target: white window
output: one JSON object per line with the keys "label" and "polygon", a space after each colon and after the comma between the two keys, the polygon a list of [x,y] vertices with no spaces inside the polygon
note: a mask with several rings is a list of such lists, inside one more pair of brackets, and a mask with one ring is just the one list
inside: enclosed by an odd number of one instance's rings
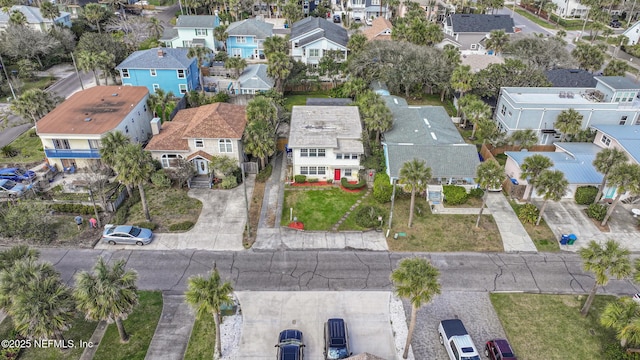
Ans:
{"label": "white window", "polygon": [[180,79],[184,79],[185,77],[185,70],[183,69],[178,69],[177,72],[177,77]]}
{"label": "white window", "polygon": [[303,157],[325,157],[326,153],[326,149],[300,149],[300,156]]}
{"label": "white window", "polygon": [[310,156],[308,154],[308,149],[300,149],[300,156],[302,157],[306,157]]}
{"label": "white window", "polygon": [[309,173],[309,167],[305,166],[302,166],[300,169],[300,173],[303,175],[308,175]]}
{"label": "white window", "polygon": [[153,87],[154,92],[158,92],[156,91],[160,88],[159,84],[154,84],[152,85]]}
{"label": "white window", "polygon": [[306,166],[302,166],[300,169],[300,174],[305,175],[325,175],[326,173],[326,168],[324,167],[318,167],[312,166],[310,167]]}
{"label": "white window", "polygon": [[346,177],[348,177],[352,176],[352,169],[344,169],[343,175]]}
{"label": "white window", "polygon": [[156,69],[150,69],[150,76],[154,77],[158,75],[157,74]]}
{"label": "white window", "polygon": [[506,107],[507,106],[503,105],[501,107],[500,113],[503,115],[507,114],[506,113]]}
{"label": "white window", "polygon": [[627,116],[622,116],[619,122],[619,125],[625,125],[628,118]]}
{"label": "white window", "polygon": [[603,144],[607,146],[609,146],[611,142],[611,138],[610,140],[606,135],[602,135],[601,142]]}
{"label": "white window", "polygon": [[192,41],[190,40],[183,40],[183,47],[187,48],[192,47]]}
{"label": "white window", "polygon": [[351,154],[351,159],[355,160],[358,159],[358,155],[356,154]]}
{"label": "white window", "polygon": [[179,88],[180,94],[186,94],[188,91],[187,84],[179,84]]}
{"label": "white window", "polygon": [[246,37],[242,36],[237,36],[236,39],[236,43],[246,43]]}
{"label": "white window", "polygon": [[220,139],[219,142],[219,152],[222,153],[229,153],[233,152],[233,148],[232,143],[230,139]]}
{"label": "white window", "polygon": [[477,48],[477,44],[471,44],[470,47],[471,50],[476,50]]}
{"label": "white window", "polygon": [[372,0],[371,3],[372,6],[379,6],[380,4],[380,0]]}
{"label": "white window", "polygon": [[178,164],[178,159],[184,158],[180,155],[174,154],[162,154],[161,159],[162,167],[164,168],[177,166]]}
{"label": "white window", "polygon": [[195,29],[195,35],[198,36],[207,36],[207,29]]}
{"label": "white window", "polygon": [[309,56],[312,57],[320,57],[320,49],[309,49]]}
{"label": "white window", "polygon": [[343,154],[339,153],[336,154],[336,159],[343,159]]}
{"label": "white window", "polygon": [[242,56],[241,49],[237,48],[233,48],[232,51],[232,56],[235,57],[240,57]]}
{"label": "white window", "polygon": [[130,78],[129,71],[128,69],[123,69],[121,70],[122,78]]}
{"label": "white window", "polygon": [[197,139],[193,140],[195,141],[195,147],[198,148],[203,148],[204,146],[204,140],[202,139]]}

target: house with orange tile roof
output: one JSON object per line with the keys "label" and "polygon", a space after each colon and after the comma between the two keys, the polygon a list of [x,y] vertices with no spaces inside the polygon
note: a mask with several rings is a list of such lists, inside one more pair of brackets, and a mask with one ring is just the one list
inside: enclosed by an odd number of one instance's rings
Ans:
{"label": "house with orange tile roof", "polygon": [[36,131],[42,142],[46,158],[50,165],[56,165],[60,170],[74,166],[76,169],[100,167],[100,151],[101,139],[110,132],[120,131],[127,136],[134,142],[144,143],[152,136],[150,122],[153,117],[152,111],[148,108],[147,103],[149,92],[146,87],[136,86],[96,86],[74,94],[36,123]]}
{"label": "house with orange tile roof", "polygon": [[391,37],[393,26],[389,20],[382,17],[378,17],[372,20],[372,25],[364,30],[363,29],[363,33],[369,41],[378,40],[391,40]]}
{"label": "house with orange tile roof", "polygon": [[210,164],[215,157],[226,156],[235,160],[240,164],[244,158],[244,153],[242,143],[242,136],[247,122],[246,115],[246,106],[226,103],[216,103],[193,108],[180,110],[171,122],[166,122],[160,126],[158,122],[152,123],[153,138],[144,149],[151,152],[153,158],[161,162],[163,168],[171,168],[176,166],[178,159],[185,159],[193,164],[199,175],[206,175],[210,173]]}

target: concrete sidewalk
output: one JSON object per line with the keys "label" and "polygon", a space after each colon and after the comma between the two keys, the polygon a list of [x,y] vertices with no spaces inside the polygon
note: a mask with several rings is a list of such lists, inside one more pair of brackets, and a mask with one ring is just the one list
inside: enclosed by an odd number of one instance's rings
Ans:
{"label": "concrete sidewalk", "polygon": [[184,358],[186,350],[194,323],[195,317],[191,308],[185,301],[185,295],[171,295],[163,293],[163,310],[150,345],[147,351],[145,359],[152,360],[180,360]]}
{"label": "concrete sidewalk", "polygon": [[322,249],[331,249],[338,250],[347,249],[381,251],[388,251],[388,246],[383,232],[370,231],[366,232],[352,231],[333,232],[311,231],[303,231],[282,227],[274,228],[259,228],[258,231],[256,241],[252,247],[255,250],[260,250],[297,249],[301,250]]}
{"label": "concrete sidewalk", "polygon": [[537,248],[524,228],[505,196],[501,193],[488,193],[486,203],[492,214],[500,232],[505,252],[537,252]]}

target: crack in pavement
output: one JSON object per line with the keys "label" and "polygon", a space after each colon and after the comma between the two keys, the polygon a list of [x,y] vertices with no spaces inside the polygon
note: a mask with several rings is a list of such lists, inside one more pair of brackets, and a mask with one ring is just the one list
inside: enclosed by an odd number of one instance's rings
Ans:
{"label": "crack in pavement", "polygon": [[363,280],[365,281],[364,285],[364,289],[368,288],[368,282],[371,275],[371,270],[370,266],[363,261],[358,255],[358,253],[354,253],[355,257],[365,266],[367,267],[367,275],[365,279]]}
{"label": "crack in pavement", "polygon": [[563,257],[562,260],[561,258],[562,262],[564,265],[567,272],[571,277],[572,279],[569,283],[570,288],[573,290],[575,290],[574,283],[575,282],[583,292],[586,292],[582,285],[581,285],[579,281],[575,276],[569,269],[566,261]]}
{"label": "crack in pavement", "polygon": [[172,290],[179,286],[180,283],[184,277],[187,271],[190,267],[192,260],[195,255],[196,251],[192,251],[190,256],[189,257],[189,261],[187,265],[184,268],[183,272],[180,277],[170,288],[170,290]]}
{"label": "crack in pavement", "polygon": [[542,292],[539,286],[531,268],[530,268],[526,258],[521,255],[520,254],[520,258],[525,261],[524,262],[525,266],[529,272],[534,283],[538,293],[542,293]]}

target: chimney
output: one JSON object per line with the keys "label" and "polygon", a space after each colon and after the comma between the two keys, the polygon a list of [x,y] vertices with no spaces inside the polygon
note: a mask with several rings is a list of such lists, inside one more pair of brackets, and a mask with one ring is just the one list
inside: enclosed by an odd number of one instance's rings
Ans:
{"label": "chimney", "polygon": [[158,135],[160,131],[161,127],[161,119],[157,117],[155,118],[153,118],[150,122],[152,135]]}
{"label": "chimney", "polygon": [[164,54],[164,52],[162,48],[160,48],[157,50],[157,54],[159,58],[162,58]]}

